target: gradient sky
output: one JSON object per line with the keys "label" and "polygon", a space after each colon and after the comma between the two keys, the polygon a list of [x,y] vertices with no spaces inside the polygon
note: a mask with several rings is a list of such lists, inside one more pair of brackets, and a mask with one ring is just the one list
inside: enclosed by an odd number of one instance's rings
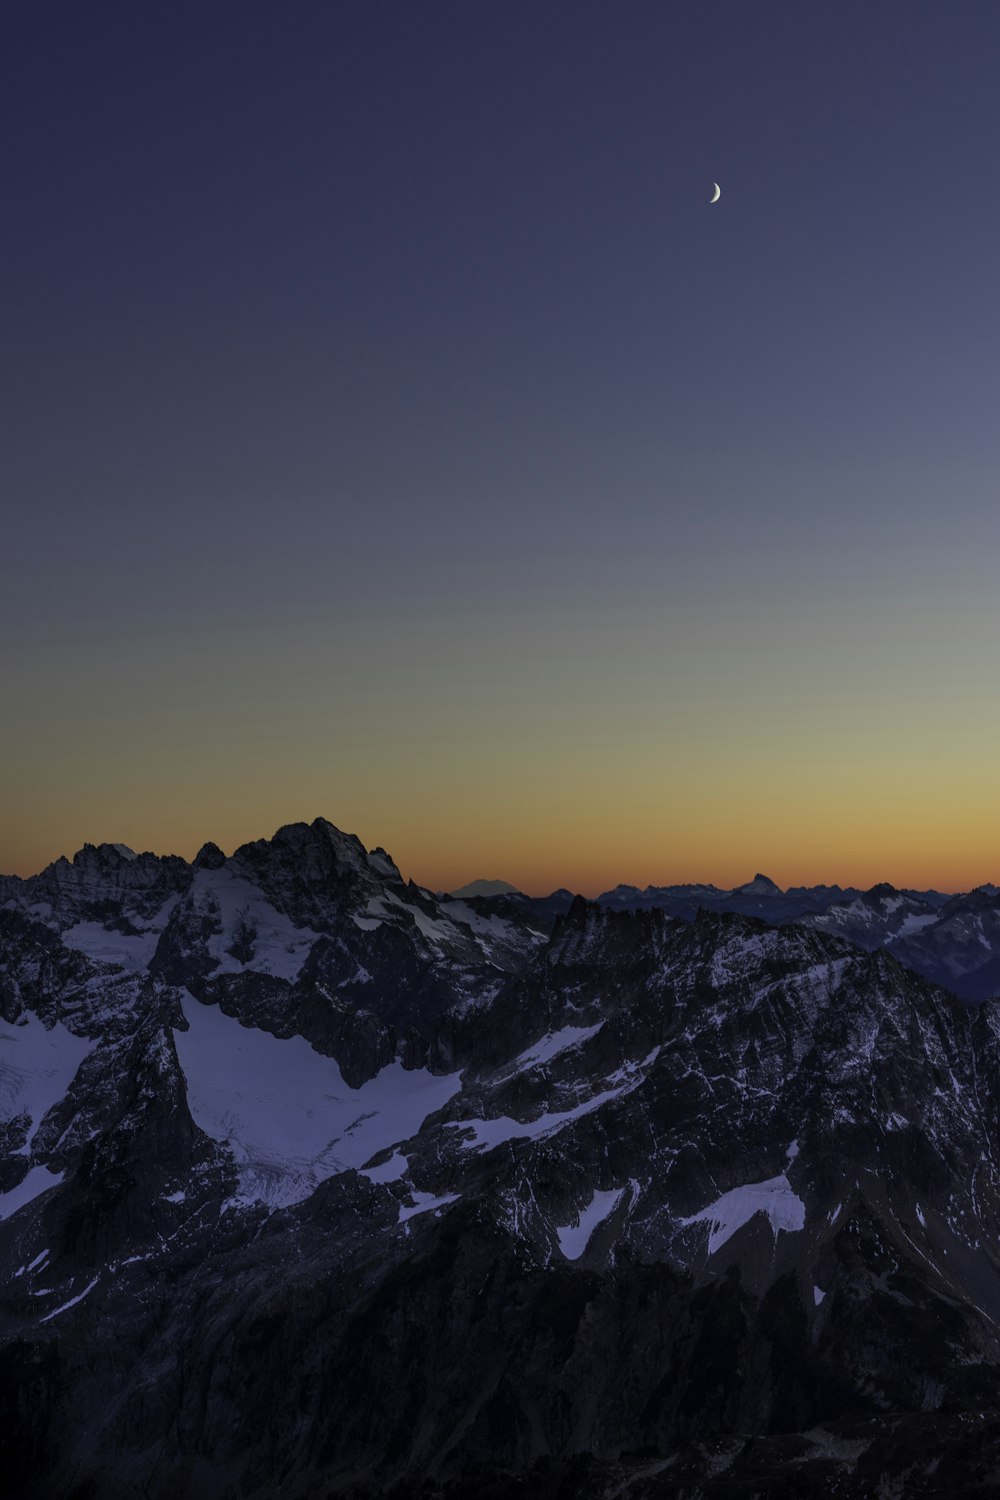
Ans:
{"label": "gradient sky", "polygon": [[0,35],[3,204],[0,465],[5,506],[0,597],[0,870],[26,874],[90,839],[189,855],[208,837],[227,848],[317,813],[391,851],[407,874],[436,888],[499,875],[533,891],[681,880],[890,881],[957,889],[1000,877],[1000,586],[1000,298],[1000,8],[989,2],[565,1],[73,4],[7,6]]}

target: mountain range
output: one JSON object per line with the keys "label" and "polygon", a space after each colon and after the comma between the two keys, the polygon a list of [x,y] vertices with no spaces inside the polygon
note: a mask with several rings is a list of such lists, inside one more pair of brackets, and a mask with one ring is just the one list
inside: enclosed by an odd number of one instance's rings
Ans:
{"label": "mountain range", "polygon": [[[1000,889],[988,884],[963,895],[902,889],[881,882],[867,891],[831,885],[783,889],[760,872],[751,881],[730,890],[695,884],[639,888],[622,884],[596,897],[598,905],[620,911],[660,910],[685,921],[694,921],[700,912],[735,913],[756,917],[772,926],[795,922],[844,937],[868,950],[884,948],[909,967],[972,1003],[1000,994]],[[567,890],[559,890],[544,898],[526,897],[507,885],[503,893],[542,924],[550,925],[555,916],[567,912],[574,896]]]}
{"label": "mountain range", "polygon": [[225,855],[208,843],[191,863],[104,843],[0,888],[0,1458],[6,1494],[37,1500],[365,1496],[635,1497],[988,1495],[1000,1466],[1000,1012],[988,980],[1000,946],[997,893],[781,892],[762,876],[731,893],[687,886],[583,898],[433,893],[404,880],[391,857],[317,818]]}

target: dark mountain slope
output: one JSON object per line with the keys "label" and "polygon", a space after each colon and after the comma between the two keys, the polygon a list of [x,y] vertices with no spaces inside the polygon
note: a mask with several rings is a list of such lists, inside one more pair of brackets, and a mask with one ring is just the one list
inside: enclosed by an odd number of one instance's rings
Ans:
{"label": "dark mountain slope", "polygon": [[685,924],[659,911],[620,913],[577,900],[544,944],[470,906],[474,923],[400,881],[390,860],[300,824],[274,847],[191,866],[144,967],[134,933],[121,933],[121,965],[65,945],[69,931],[104,954],[112,934],[37,916],[24,901],[0,911],[2,1146],[0,1193],[0,1461],[10,1495],[104,1497],[444,1494],[712,1495],[754,1493],[932,1494],[938,1469],[960,1495],[991,1476],[1000,1390],[1000,1017],[992,1004],[972,1012],[880,951],[869,953],[825,933],[711,913]]}

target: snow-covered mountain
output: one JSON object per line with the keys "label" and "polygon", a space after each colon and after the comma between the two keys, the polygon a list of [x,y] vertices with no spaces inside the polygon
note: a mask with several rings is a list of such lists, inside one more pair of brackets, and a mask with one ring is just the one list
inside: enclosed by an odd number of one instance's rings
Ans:
{"label": "snow-covered mountain", "polygon": [[892,959],[810,926],[774,927],[742,914],[703,912],[693,922],[577,901],[544,932],[515,897],[439,899],[403,881],[391,859],[317,819],[224,856],[208,845],[190,865],[102,845],[4,890],[0,932],[0,1471],[12,1497],[445,1495],[636,1496],[983,1494],[1000,1454],[1000,1008],[964,1006]]}
{"label": "snow-covered mountain", "polygon": [[1000,995],[1000,893],[995,886],[987,885],[966,894],[954,897],[939,909],[937,920],[900,936],[889,945],[900,960],[937,983],[943,984],[967,1001],[976,1002]]}
{"label": "snow-covered mountain", "polygon": [[911,935],[937,920],[939,909],[925,900],[898,890],[886,883],[881,883],[848,901],[839,901],[822,912],[808,915],[800,919],[803,925],[841,936],[869,950],[884,946]]}
{"label": "snow-covered mountain", "polygon": [[802,917],[802,925],[841,936],[869,950],[882,946],[909,967],[928,978],[947,987],[964,1000],[975,1002],[1000,994],[1000,895],[992,885],[942,901],[880,884],[850,902],[836,903],[821,913]]}

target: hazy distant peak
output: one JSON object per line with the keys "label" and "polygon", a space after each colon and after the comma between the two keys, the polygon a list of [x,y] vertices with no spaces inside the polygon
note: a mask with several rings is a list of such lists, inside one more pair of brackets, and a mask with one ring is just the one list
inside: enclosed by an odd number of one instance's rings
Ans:
{"label": "hazy distant peak", "polygon": [[497,879],[476,879],[449,893],[458,898],[473,897],[489,897],[509,893],[518,893],[518,888],[506,881]]}

